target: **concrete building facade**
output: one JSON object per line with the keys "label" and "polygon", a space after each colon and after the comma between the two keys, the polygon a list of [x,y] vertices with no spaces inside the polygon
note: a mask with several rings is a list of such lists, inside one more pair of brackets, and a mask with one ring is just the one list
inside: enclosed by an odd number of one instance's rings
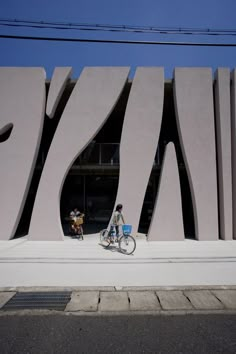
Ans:
{"label": "concrete building facade", "polygon": [[52,78],[48,82],[43,68],[2,68],[0,70],[0,199],[1,221],[0,240],[7,240],[27,234],[30,240],[63,240],[68,233],[67,218],[71,209],[76,206],[85,213],[85,234],[96,233],[108,225],[116,203],[123,203],[126,222],[133,225],[133,236],[140,232],[147,234],[147,239],[151,241],[196,239],[200,241],[221,239],[226,240],[236,239],[236,229],[234,223],[236,210],[235,179],[236,163],[235,138],[235,85],[236,75],[227,68],[220,68],[213,74],[210,68],[175,68],[172,80],[165,80],[163,67],[138,67],[133,78],[129,80],[129,67],[85,67],[78,80],[71,79],[72,67],[55,68]]}

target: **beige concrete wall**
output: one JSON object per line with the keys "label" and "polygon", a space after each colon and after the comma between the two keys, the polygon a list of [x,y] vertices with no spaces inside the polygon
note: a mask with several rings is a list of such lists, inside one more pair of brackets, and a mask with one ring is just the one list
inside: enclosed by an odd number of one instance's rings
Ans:
{"label": "beige concrete wall", "polygon": [[57,107],[63,93],[65,89],[67,83],[71,76],[72,72],[72,68],[70,67],[57,67],[56,69],[55,67],[51,80],[47,99],[46,114],[47,114],[49,118],[53,118]]}
{"label": "beige concrete wall", "polygon": [[231,94],[231,105],[232,109],[231,124],[231,129],[232,149],[232,183],[233,193],[232,191],[233,197],[233,238],[236,239],[236,69],[234,69],[231,74],[232,83]]}
{"label": "beige concrete wall", "polygon": [[[197,240],[215,240],[219,239],[218,218],[218,200],[215,140],[217,143],[218,163],[220,234],[223,239],[236,239],[236,90],[236,71],[232,70],[231,102],[230,97],[229,69],[225,68],[218,69],[216,75],[215,98],[215,109],[216,127],[214,119],[213,80],[211,68],[176,68],[174,75],[174,96],[178,131],[182,150],[189,180],[193,205]],[[121,94],[128,76],[129,68],[121,67],[99,67],[97,68],[85,68],[77,82],[64,110],[49,150],[40,181],[32,215],[29,234],[31,240],[64,240],[60,217],[60,197],[64,181],[70,168],[75,160],[103,126]],[[45,110],[45,71],[41,68],[0,68],[0,135],[12,125],[13,129],[8,140],[0,143],[0,196],[1,222],[0,239],[5,240],[13,237],[19,222],[29,189],[41,139]],[[126,222],[133,225],[133,234],[137,232],[146,190],[153,164],[158,142],[162,118],[164,94],[164,75],[163,68],[155,67],[149,68],[137,68],[130,92],[122,132],[120,150],[120,175],[116,203],[123,203]],[[149,234],[149,239],[155,239],[155,230],[164,230],[158,215],[163,214],[174,193],[176,205],[171,205],[169,212],[176,218],[174,224],[181,230],[180,200],[175,155],[169,145],[162,179]],[[71,74],[71,67],[55,69],[50,85],[47,103],[47,115],[52,118]],[[173,239],[170,231],[164,239]],[[183,233],[179,230],[177,239],[182,239]],[[173,192],[168,192],[168,185],[174,188]],[[232,174],[231,171],[231,153],[232,155]],[[233,199],[233,215],[231,205]]]}
{"label": "beige concrete wall", "polygon": [[158,142],[162,118],[164,94],[164,75],[163,68],[143,68],[141,67],[136,70],[126,110],[122,132],[120,148],[120,172],[117,196],[115,204],[122,203],[126,223],[133,225],[133,232],[134,236],[137,232],[142,208],[146,190],[154,161]]}
{"label": "beige concrete wall", "polygon": [[210,68],[176,68],[174,72],[174,93],[176,112],[177,125],[183,154],[190,185],[193,204],[196,238],[200,240],[215,240],[219,239],[218,219],[217,184],[216,171],[215,127],[214,122],[213,91],[213,82],[212,73]]}
{"label": "beige concrete wall", "polygon": [[36,197],[33,210],[30,227],[29,234],[31,240],[63,240],[64,238],[60,216],[60,197],[64,181],[70,168],[77,157],[89,143],[101,128],[108,118],[120,95],[127,80],[129,72],[129,68],[123,67],[93,67],[85,68],[77,82],[69,99],[60,120],[47,156]]}
{"label": "beige concrete wall", "polygon": [[231,148],[231,120],[230,97],[230,72],[228,68],[219,68],[216,72],[215,95],[215,107],[217,147],[218,179],[219,203],[220,238],[227,240],[232,240],[233,236],[232,204],[232,167],[231,163],[232,159]]}
{"label": "beige concrete wall", "polygon": [[185,239],[183,222],[182,205],[180,185],[178,166],[174,144],[170,142],[166,147],[160,178],[158,191],[156,201],[148,234],[148,240],[153,241],[181,241]]}
{"label": "beige concrete wall", "polygon": [[45,81],[46,77],[44,69],[40,68],[9,68],[0,68],[0,129],[9,124],[13,124],[13,128],[9,139],[4,142],[0,143],[0,205],[1,215],[0,240],[6,240],[11,239],[14,235],[20,219],[28,192],[34,169],[41,138],[44,120],[45,106]]}

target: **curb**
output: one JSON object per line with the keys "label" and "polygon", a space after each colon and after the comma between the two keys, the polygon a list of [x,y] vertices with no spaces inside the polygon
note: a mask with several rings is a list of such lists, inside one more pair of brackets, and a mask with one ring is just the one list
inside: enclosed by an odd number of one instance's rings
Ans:
{"label": "curb", "polygon": [[108,316],[119,315],[141,315],[145,314],[158,315],[217,314],[236,314],[236,286],[232,287],[214,287],[201,289],[198,287],[172,288],[140,288],[142,289],[112,287],[92,288],[75,288],[71,289],[65,288],[47,288],[43,287],[38,290],[36,288],[8,289],[0,292],[0,316],[4,315],[21,314],[29,315],[34,314],[56,314],[60,313],[78,315],[104,315]]}
{"label": "curb", "polygon": [[152,291],[163,290],[167,291],[176,290],[230,290],[236,290],[236,285],[218,285],[212,286],[204,285],[206,286],[198,285],[194,285],[192,286],[65,286],[40,286],[26,287],[22,286],[16,287],[0,287],[0,292],[19,292],[36,291],[34,292],[41,291],[98,291]]}

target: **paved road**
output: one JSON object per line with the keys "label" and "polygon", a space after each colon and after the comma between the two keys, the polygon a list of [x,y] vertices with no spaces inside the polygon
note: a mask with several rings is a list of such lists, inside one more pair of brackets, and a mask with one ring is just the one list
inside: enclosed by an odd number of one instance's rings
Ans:
{"label": "paved road", "polygon": [[0,342],[1,354],[38,354],[87,353],[91,354],[96,353],[163,353],[173,354],[178,353],[209,353],[236,353],[236,315],[208,315],[164,316],[94,316],[86,317],[63,314],[57,315],[40,315],[0,316]]}

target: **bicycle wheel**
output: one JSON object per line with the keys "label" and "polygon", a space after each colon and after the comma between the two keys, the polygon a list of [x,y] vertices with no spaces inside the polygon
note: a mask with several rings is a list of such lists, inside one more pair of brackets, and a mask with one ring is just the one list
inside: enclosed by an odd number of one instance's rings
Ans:
{"label": "bicycle wheel", "polygon": [[119,247],[120,251],[124,254],[130,255],[131,254],[135,251],[136,247],[136,242],[132,235],[124,235],[120,238],[119,243]]}
{"label": "bicycle wheel", "polygon": [[83,240],[84,240],[83,233],[83,232],[82,230],[79,234],[79,237]]}
{"label": "bicycle wheel", "polygon": [[104,247],[108,247],[110,244],[110,238],[108,237],[108,233],[109,233],[107,229],[103,229],[100,233],[100,242]]}
{"label": "bicycle wheel", "polygon": [[82,227],[78,227],[77,230],[77,234],[78,238],[83,240],[84,239],[83,234],[83,228]]}

